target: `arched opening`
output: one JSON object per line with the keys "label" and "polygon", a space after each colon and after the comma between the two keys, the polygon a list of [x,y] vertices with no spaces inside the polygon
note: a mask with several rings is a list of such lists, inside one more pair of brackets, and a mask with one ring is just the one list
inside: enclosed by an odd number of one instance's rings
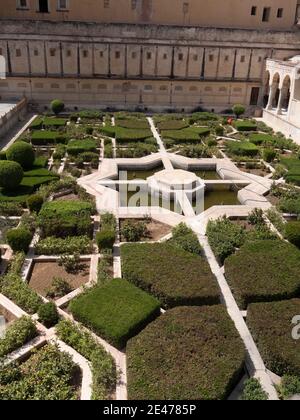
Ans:
{"label": "arched opening", "polygon": [[276,73],[273,78],[272,87],[273,92],[272,107],[273,108],[277,109],[279,100],[280,92],[279,86],[280,84],[280,75],[277,73]]}
{"label": "arched opening", "polygon": [[283,83],[282,90],[282,99],[281,108],[283,112],[288,112],[289,105],[290,101],[291,93],[291,81],[290,76],[286,76]]}

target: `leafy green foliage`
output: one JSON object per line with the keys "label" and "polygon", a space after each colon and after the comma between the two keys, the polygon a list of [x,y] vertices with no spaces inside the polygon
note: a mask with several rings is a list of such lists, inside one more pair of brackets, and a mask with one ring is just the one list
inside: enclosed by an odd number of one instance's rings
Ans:
{"label": "leafy green foliage", "polygon": [[219,305],[208,307],[183,307],[170,310],[151,324],[136,337],[130,340],[127,346],[128,392],[130,400],[225,400],[228,396],[238,381],[243,367],[245,354],[244,346],[235,328],[224,307]]}
{"label": "leafy green foliage", "polygon": [[91,218],[94,208],[91,203],[82,201],[52,201],[44,204],[38,216],[38,225],[42,232],[42,237],[53,236],[64,238],[71,236],[90,236],[92,231]]}
{"label": "leafy green foliage", "polygon": [[12,323],[7,329],[3,338],[0,339],[0,359],[5,356],[14,351],[18,349],[36,337],[38,333],[35,324],[30,317],[23,316]]}
{"label": "leafy green foliage", "polygon": [[294,396],[300,394],[300,377],[298,376],[284,375],[278,388],[280,396],[285,400],[289,399]]}
{"label": "leafy green foliage", "polygon": [[100,251],[111,249],[113,248],[115,241],[115,231],[113,230],[102,230],[101,232],[97,232],[96,237],[96,242],[98,247]]}
{"label": "leafy green foliage", "polygon": [[69,283],[62,278],[58,277],[54,277],[51,286],[47,292],[47,297],[51,299],[56,299],[61,298],[67,295],[73,291],[72,287],[69,284]]}
{"label": "leafy green foliage", "polygon": [[1,369],[0,380],[0,400],[73,400],[77,399],[76,390],[73,384],[74,375],[77,370],[70,355],[60,352],[56,346],[48,344],[34,354],[24,363],[20,365],[16,364],[8,365]]}
{"label": "leafy green foliage", "polygon": [[233,106],[232,110],[233,112],[236,116],[238,118],[244,114],[246,110],[244,106],[240,104],[237,104]]}
{"label": "leafy green foliage", "polygon": [[161,244],[126,244],[122,245],[121,250],[122,272],[125,279],[133,283],[137,286],[157,297],[165,307],[172,307],[182,305],[194,305],[215,304],[219,303],[219,290],[215,279],[205,258],[200,256],[189,253],[170,244],[163,243]]}
{"label": "leafy green foliage", "polygon": [[42,303],[42,300],[36,292],[29,288],[28,284],[23,281],[19,276],[11,273],[0,279],[0,289],[1,293],[18,305],[22,309],[27,313],[32,314],[36,313],[39,307]]}
{"label": "leafy green foliage", "polygon": [[97,144],[95,140],[91,139],[85,139],[83,140],[70,140],[70,141],[67,146],[67,150],[68,154],[75,156],[85,152],[96,152],[97,148]]}
{"label": "leafy green foliage", "polygon": [[20,164],[24,170],[31,169],[35,160],[35,154],[31,145],[27,143],[21,141],[15,143],[11,146],[9,148],[6,153],[7,156],[7,160],[16,162]]}
{"label": "leafy green foliage", "polygon": [[48,328],[50,328],[54,326],[58,323],[59,319],[59,316],[56,305],[52,302],[49,302],[44,304],[39,307],[38,312],[39,321],[43,324]]}
{"label": "leafy green foliage", "polygon": [[44,201],[42,196],[38,194],[34,194],[27,199],[27,204],[28,208],[30,211],[31,212],[39,213],[43,205]]}
{"label": "leafy green foliage", "polygon": [[209,243],[217,259],[223,264],[226,258],[234,253],[236,249],[240,247],[245,241],[246,237],[246,233],[243,227],[237,225],[233,223],[227,218],[222,218],[215,221],[211,220],[208,224],[206,233],[208,237]]}
{"label": "leafy green foliage", "polygon": [[53,255],[72,254],[77,253],[87,255],[92,253],[93,248],[91,239],[87,236],[80,236],[76,237],[68,237],[64,239],[60,238],[52,237],[48,237],[38,242],[35,248],[35,253],[38,255]]}
{"label": "leafy green foliage", "polygon": [[259,148],[255,145],[247,141],[237,142],[239,141],[228,141],[227,144],[227,148],[229,152],[231,155],[242,156],[248,156],[253,157],[259,154]]}
{"label": "leafy green foliage", "polygon": [[73,348],[91,362],[92,366],[93,380],[93,400],[105,400],[110,398],[110,394],[113,392],[116,385],[116,379],[117,379],[115,363],[111,355],[107,353],[103,347],[94,339],[90,333],[82,329],[80,329],[73,323],[69,321],[61,321],[56,327],[56,331],[60,339]]}
{"label": "leafy green foliage", "polygon": [[176,246],[184,250],[193,254],[200,255],[201,255],[202,251],[197,235],[193,232],[193,230],[183,223],[180,223],[179,225],[174,228],[173,227],[172,233],[173,237],[171,242]]}
{"label": "leafy green foliage", "polygon": [[23,170],[21,166],[21,165],[16,162],[8,161],[0,161],[0,187],[4,188],[6,190],[13,190],[17,188],[20,184],[23,178]]}
{"label": "leafy green foliage", "polygon": [[251,131],[255,131],[257,130],[257,126],[256,122],[252,121],[235,121],[234,126],[235,124],[235,128],[239,131],[246,132]]}
{"label": "leafy green foliage", "polygon": [[251,378],[245,382],[244,387],[243,393],[241,399],[241,400],[248,401],[268,400],[268,396],[266,392],[263,389],[259,381],[260,380],[254,379],[256,378]]}
{"label": "leafy green foliage", "polygon": [[106,339],[117,348],[122,349],[126,344],[127,340],[136,334],[159,315],[160,307],[158,301],[144,292],[122,279],[114,279],[106,285],[102,287],[96,287],[88,291],[71,302],[69,308],[76,319],[91,329],[97,334]]}
{"label": "leafy green foliage", "polygon": [[291,242],[291,243],[299,248],[300,248],[300,221],[296,221],[294,222],[290,222],[286,224],[285,229],[285,235],[289,242]]}
{"label": "leafy green foliage", "polygon": [[165,139],[169,139],[173,140],[177,143],[200,143],[202,137],[207,137],[210,133],[210,129],[208,128],[195,127],[191,127],[181,130],[163,130],[161,133],[163,138]]}
{"label": "leafy green foliage", "polygon": [[121,232],[121,236],[128,242],[139,242],[143,237],[144,239],[147,235],[147,226],[145,222],[126,221],[123,226],[120,232]]}
{"label": "leafy green foliage", "polygon": [[295,315],[300,314],[300,299],[292,299],[284,301],[268,303],[263,303],[251,304],[248,306],[247,319],[247,323],[251,331],[253,337],[257,344],[259,350],[268,369],[281,377],[286,374],[300,376],[300,341],[295,340],[292,336],[292,326],[291,322]]}
{"label": "leafy green foliage", "polygon": [[56,99],[52,101],[50,105],[51,109],[55,115],[57,115],[61,113],[64,110],[65,106],[63,102],[64,101],[58,100],[60,99]]}
{"label": "leafy green foliage", "polygon": [[276,301],[286,299],[290,299],[299,295],[300,289],[300,281],[299,277],[300,263],[300,251],[294,246],[279,240],[263,240],[259,241],[248,242],[234,255],[228,258],[225,262],[225,269],[226,277],[234,293],[236,299],[241,308],[245,309],[249,303],[258,302]]}
{"label": "leafy green foliage", "polygon": [[31,232],[27,229],[22,227],[14,229],[13,229],[7,232],[6,236],[7,238],[7,242],[14,252],[27,252],[33,236]]}

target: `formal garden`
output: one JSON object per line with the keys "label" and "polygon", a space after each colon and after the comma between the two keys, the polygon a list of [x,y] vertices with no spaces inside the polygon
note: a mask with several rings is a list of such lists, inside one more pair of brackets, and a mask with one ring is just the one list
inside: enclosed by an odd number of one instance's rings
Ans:
{"label": "formal garden", "polygon": [[[272,391],[283,400],[300,393],[300,341],[292,339],[292,318],[300,313],[300,181],[300,147],[279,133],[275,133],[260,121],[243,117],[244,111],[241,106],[235,106],[231,115],[219,115],[204,111],[188,115],[109,112],[86,110],[70,113],[59,100],[52,102],[52,112],[35,116],[0,154],[0,242],[1,246],[0,307],[0,399],[36,399],[95,400],[150,399],[177,400],[272,399]],[[204,210],[194,211],[195,198],[180,202],[182,212],[176,213],[174,203],[168,208],[123,205],[111,206],[109,199],[116,194],[105,182],[120,182],[121,171],[126,171],[129,184],[141,179],[144,184],[167,168],[175,176],[179,169],[201,181],[205,189]],[[261,375],[261,366],[252,354],[254,346],[264,365],[278,380]],[[249,367],[249,356],[258,376]],[[254,340],[252,348],[247,341],[249,335]],[[176,185],[170,191],[176,195]]]}

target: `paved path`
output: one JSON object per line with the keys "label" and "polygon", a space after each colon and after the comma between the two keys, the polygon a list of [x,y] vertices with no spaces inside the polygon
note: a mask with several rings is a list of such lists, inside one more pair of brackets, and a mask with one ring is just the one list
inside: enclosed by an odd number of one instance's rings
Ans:
{"label": "paved path", "polygon": [[4,136],[0,137],[0,150],[6,150],[10,145],[14,143],[16,139],[24,133],[30,125],[32,121],[36,118],[36,115],[32,114],[27,114],[22,121],[21,121],[14,125],[14,128],[8,131]]}

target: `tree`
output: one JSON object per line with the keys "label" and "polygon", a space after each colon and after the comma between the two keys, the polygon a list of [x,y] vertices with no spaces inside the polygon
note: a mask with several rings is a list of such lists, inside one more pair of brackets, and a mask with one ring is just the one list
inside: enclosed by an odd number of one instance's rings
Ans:
{"label": "tree", "polygon": [[6,190],[12,190],[18,187],[21,182],[23,178],[23,170],[21,166],[21,165],[16,162],[8,161],[0,161],[0,187],[4,188]]}
{"label": "tree", "polygon": [[57,115],[61,113],[64,109],[65,108],[65,104],[60,100],[58,99],[56,99],[51,102],[51,109],[55,115]]}
{"label": "tree", "polygon": [[7,160],[16,162],[20,164],[24,170],[31,169],[33,165],[35,158],[35,154],[33,149],[31,145],[25,142],[21,141],[13,144],[8,150],[6,155],[7,155]]}
{"label": "tree", "polygon": [[232,108],[234,115],[235,113],[236,118],[238,118],[245,113],[245,107],[243,105],[237,104],[233,106],[233,110]]}

